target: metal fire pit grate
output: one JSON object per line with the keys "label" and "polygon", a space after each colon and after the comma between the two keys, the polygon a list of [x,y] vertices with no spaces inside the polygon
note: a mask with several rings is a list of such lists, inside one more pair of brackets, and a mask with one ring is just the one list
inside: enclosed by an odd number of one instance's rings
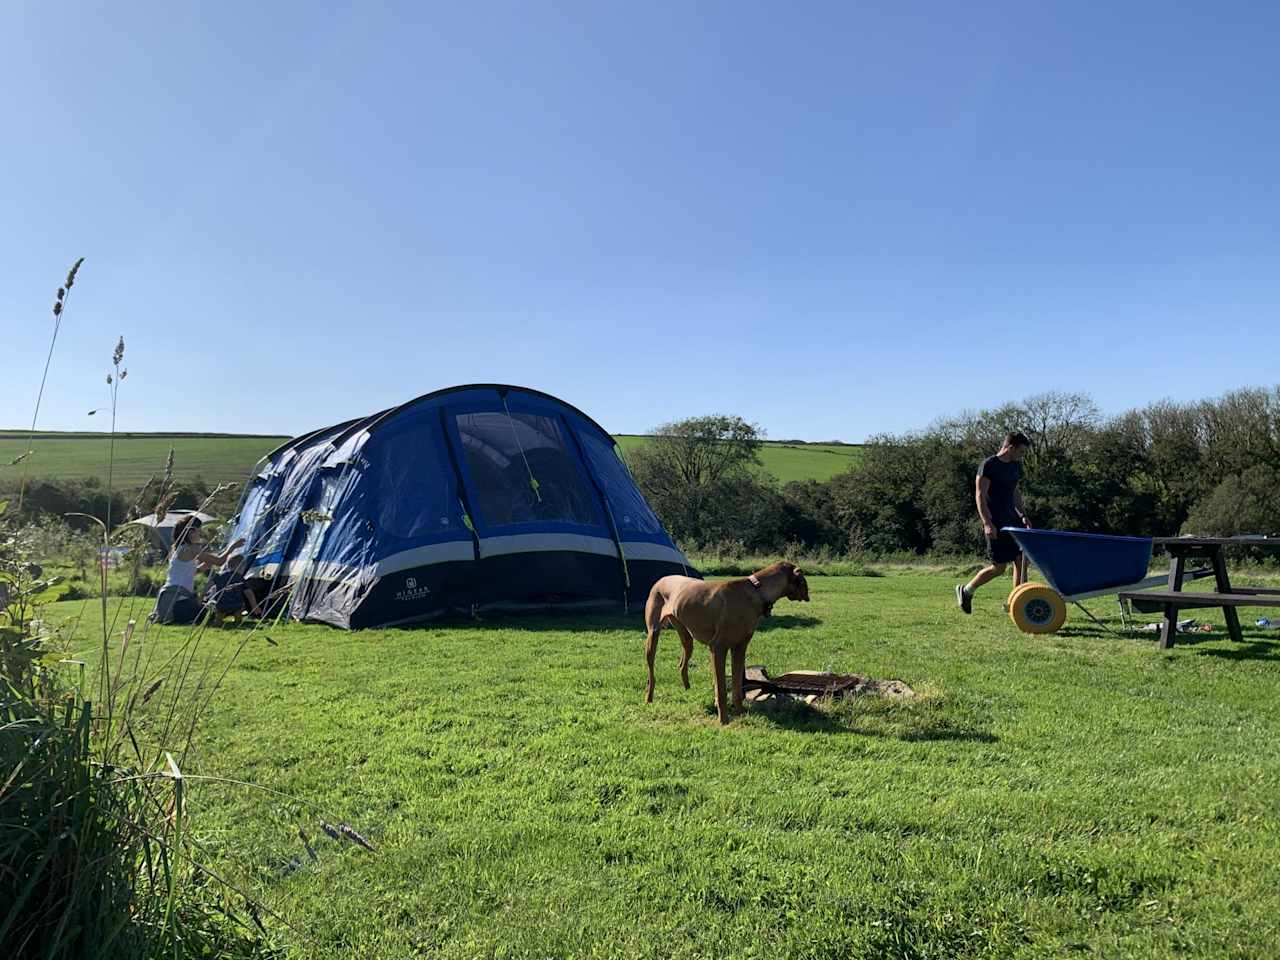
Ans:
{"label": "metal fire pit grate", "polygon": [[853,675],[789,673],[770,679],[772,684],[787,693],[800,696],[815,694],[822,696],[829,695],[833,696],[853,690],[863,682],[863,678]]}
{"label": "metal fire pit grate", "polygon": [[744,685],[745,690],[756,689],[773,694],[783,694],[800,698],[811,696],[839,696],[857,691],[858,687],[865,683],[864,678],[854,675],[840,675],[820,673],[796,672],[784,674],[774,678],[767,677],[763,670],[748,672]]}

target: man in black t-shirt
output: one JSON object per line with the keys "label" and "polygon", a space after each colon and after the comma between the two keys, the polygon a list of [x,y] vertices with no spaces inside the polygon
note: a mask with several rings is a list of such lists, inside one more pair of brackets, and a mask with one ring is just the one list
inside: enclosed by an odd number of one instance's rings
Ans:
{"label": "man in black t-shirt", "polygon": [[1021,476],[1021,461],[1030,447],[1030,440],[1019,431],[1007,434],[998,453],[988,458],[980,465],[976,479],[976,504],[982,521],[989,564],[978,572],[968,584],[957,585],[955,589],[958,604],[964,613],[971,613],[972,594],[977,588],[1003,573],[1007,564],[1014,563],[1013,579],[1015,588],[1025,581],[1026,563],[1020,548],[1011,535],[1001,532],[1001,528],[1008,526],[1030,527],[1017,486]]}

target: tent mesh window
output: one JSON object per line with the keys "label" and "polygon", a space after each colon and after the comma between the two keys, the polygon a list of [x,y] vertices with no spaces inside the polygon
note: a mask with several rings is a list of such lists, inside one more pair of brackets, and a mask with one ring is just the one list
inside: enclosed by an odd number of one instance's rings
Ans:
{"label": "tent mesh window", "polygon": [[561,423],[555,418],[525,413],[481,412],[458,415],[455,419],[466,460],[474,506],[483,523],[491,527],[531,523],[560,522],[584,525],[601,524],[590,492],[563,434]]}
{"label": "tent mesh window", "polygon": [[428,429],[416,426],[412,429],[379,434],[375,449],[366,451],[373,461],[378,485],[377,498],[373,505],[379,530],[397,540],[419,542],[425,539],[468,538],[453,472],[446,452]]}
{"label": "tent mesh window", "polygon": [[[234,540],[243,537],[248,540],[268,506],[270,492],[266,480],[256,479],[246,495],[230,539]],[[250,541],[247,548],[252,549],[257,546]]]}
{"label": "tent mesh window", "polygon": [[638,489],[613,445],[589,431],[579,430],[578,434],[587,462],[603,488],[620,535],[624,538],[630,535],[643,535],[647,538],[666,538],[661,524]]}
{"label": "tent mesh window", "polygon": [[303,451],[290,466],[281,486],[281,495],[271,516],[272,521],[265,533],[264,542],[253,545],[260,558],[275,560],[281,559],[292,536],[299,517],[304,508],[309,485],[308,481],[316,462],[324,455],[324,450],[319,447]]}
{"label": "tent mesh window", "polygon": [[327,528],[326,524],[331,521],[342,494],[349,485],[342,471],[332,469],[320,478],[321,490],[318,504],[314,509],[328,519],[309,523],[306,527],[303,539],[296,552],[298,560],[305,564],[309,564],[314,560],[321,541]]}

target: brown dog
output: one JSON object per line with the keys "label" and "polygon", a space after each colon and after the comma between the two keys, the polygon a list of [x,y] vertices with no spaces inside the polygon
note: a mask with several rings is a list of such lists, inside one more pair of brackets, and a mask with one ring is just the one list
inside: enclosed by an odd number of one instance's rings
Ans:
{"label": "brown dog", "polygon": [[646,702],[652,703],[654,688],[654,663],[658,639],[663,626],[673,623],[681,637],[683,652],[680,662],[681,677],[685,687],[689,689],[688,664],[695,639],[709,647],[719,720],[723,724],[728,722],[724,675],[726,655],[732,653],[734,710],[742,710],[746,650],[761,617],[770,613],[774,603],[783,597],[793,601],[809,601],[808,585],[802,571],[792,564],[779,561],[746,578],[715,582],[709,582],[681,576],[667,576],[657,581],[651,590],[646,607],[648,682]]}

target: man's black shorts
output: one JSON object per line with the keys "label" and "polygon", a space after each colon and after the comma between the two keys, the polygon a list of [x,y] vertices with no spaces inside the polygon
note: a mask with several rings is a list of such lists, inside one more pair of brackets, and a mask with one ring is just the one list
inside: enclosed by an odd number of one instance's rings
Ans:
{"label": "man's black shorts", "polygon": [[986,538],[986,550],[988,559],[994,563],[1010,563],[1017,559],[1021,553],[1021,549],[1010,534],[1000,531],[996,538]]}

